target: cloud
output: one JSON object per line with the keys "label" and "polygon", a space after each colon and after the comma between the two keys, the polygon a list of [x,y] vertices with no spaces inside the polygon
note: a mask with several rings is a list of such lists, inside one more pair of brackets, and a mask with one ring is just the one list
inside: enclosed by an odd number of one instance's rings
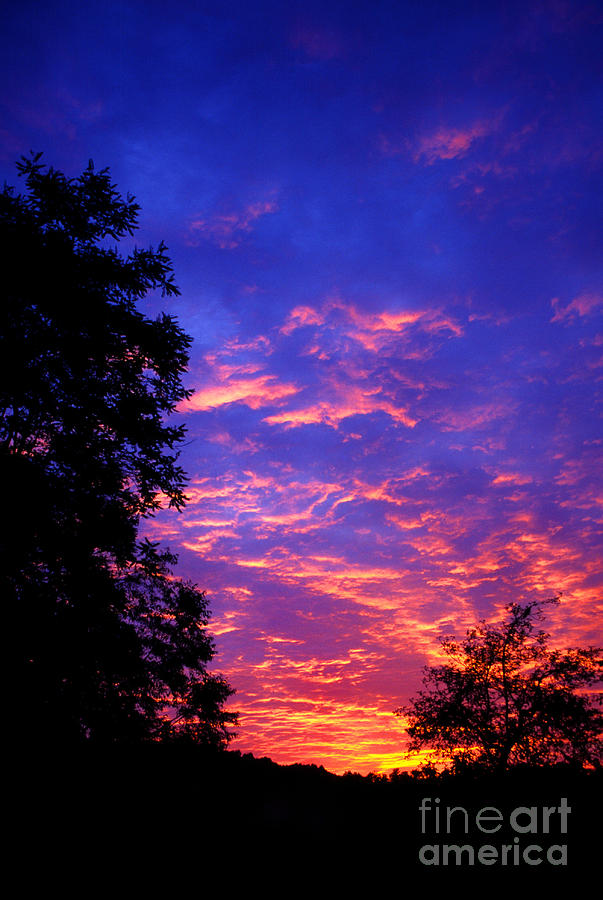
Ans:
{"label": "cloud", "polygon": [[312,424],[323,424],[336,429],[344,419],[358,415],[369,415],[379,412],[384,412],[397,422],[413,429],[418,420],[410,415],[407,408],[398,406],[383,396],[380,388],[364,389],[346,384],[341,390],[341,396],[330,400],[321,400],[312,406],[294,410],[289,410],[266,417],[264,421],[271,425],[282,424],[289,428]]}
{"label": "cloud", "polygon": [[[413,429],[420,418],[411,408],[414,400],[440,385],[436,379],[420,378],[395,366],[389,371],[383,367],[382,352],[389,352],[401,359],[423,360],[430,357],[442,339],[463,337],[463,327],[450,315],[437,308],[364,311],[333,296],[320,306],[298,305],[288,315],[280,327],[276,326],[270,336],[261,335],[249,340],[232,340],[219,350],[205,355],[208,370],[204,385],[178,409],[182,412],[206,411],[240,402],[254,411],[274,404],[281,409],[264,417],[257,425],[282,425],[288,429],[319,423],[337,430],[343,421],[352,417],[385,414],[396,424]],[[292,358],[313,360],[310,367],[305,363],[297,368],[299,382],[295,384],[265,370],[267,356],[273,354],[276,367],[289,367]],[[295,333],[310,328],[312,341],[305,346],[290,340]],[[227,448],[228,439],[211,439]],[[249,449],[259,447],[255,439]],[[303,403],[296,400],[303,394]]]}
{"label": "cloud", "polygon": [[[236,708],[241,712],[240,750],[278,755],[278,762],[316,761],[335,770],[389,768],[400,763],[402,732],[392,731],[391,709],[419,682],[421,664],[439,662],[439,637],[446,633],[461,634],[478,616],[481,603],[488,603],[488,618],[493,618],[503,597],[520,600],[566,591],[575,599],[571,619],[561,623],[561,639],[581,643],[598,596],[599,544],[595,494],[590,513],[563,504],[578,485],[593,486],[594,444],[580,468],[561,456],[554,463],[556,472],[537,483],[521,465],[490,466],[461,481],[453,471],[439,472],[424,461],[401,465],[398,458],[383,457],[369,479],[364,468],[322,479],[281,460],[264,460],[256,453],[254,470],[229,458],[229,470],[191,483],[191,500],[180,518],[181,545],[197,559],[212,600],[220,643],[220,667],[237,686]],[[506,489],[526,488],[518,501]],[[337,741],[331,734],[338,722]]]}
{"label": "cloud", "polygon": [[[469,124],[460,126],[444,125],[413,137],[405,137],[400,140],[384,134],[379,135],[379,150],[383,156],[392,157],[402,154],[411,155],[416,163],[423,163],[430,166],[441,160],[461,159],[466,156],[483,140],[498,132],[506,112],[505,108],[488,117],[482,117]],[[498,161],[487,163],[482,160],[479,166],[497,167],[501,165]]]}
{"label": "cloud", "polygon": [[498,486],[517,485],[521,486],[532,483],[533,480],[531,476],[526,474],[511,472],[502,473],[493,478],[492,484]]}
{"label": "cloud", "polygon": [[179,405],[179,412],[193,412],[209,410],[232,403],[239,402],[243,403],[252,409],[258,409],[265,406],[273,405],[279,401],[298,392],[298,388],[290,383],[280,383],[274,375],[265,374],[256,378],[227,379],[222,383],[216,384],[198,391],[188,400]]}
{"label": "cloud", "polygon": [[[433,335],[448,332],[457,337],[463,335],[463,328],[453,317],[437,308],[415,309],[395,309],[378,312],[366,312],[336,296],[328,299],[318,308],[307,305],[295,307],[290,313],[280,330],[282,334],[289,335],[299,328],[314,326],[325,333],[339,332],[362,345],[367,350],[378,352],[389,343],[407,334],[413,327],[427,334]],[[316,347],[311,349],[315,352],[320,348]]]}
{"label": "cloud", "polygon": [[254,454],[260,452],[264,446],[248,437],[240,441],[235,438],[227,431],[218,431],[213,434],[208,435],[208,441],[223,447],[233,454],[240,455]]}
{"label": "cloud", "polygon": [[347,331],[348,335],[360,343],[368,350],[378,352],[398,337],[406,334],[413,326],[427,334],[434,334],[447,331],[458,337],[463,333],[462,327],[450,317],[444,315],[441,311],[432,309],[364,314],[358,312],[352,307],[349,312],[350,318],[355,327]]}
{"label": "cloud", "polygon": [[488,403],[481,403],[458,409],[448,408],[436,414],[435,418],[444,430],[457,431],[461,432],[466,431],[480,430],[490,425],[495,421],[503,419],[508,421],[517,408],[517,404],[512,400],[499,399]]}
{"label": "cloud", "polygon": [[310,325],[320,325],[324,324],[325,318],[325,314],[309,306],[300,305],[294,308],[289,314],[284,325],[280,328],[280,332],[287,336],[297,329]]}
{"label": "cloud", "polygon": [[222,249],[234,249],[239,246],[244,236],[250,232],[255,222],[263,216],[276,213],[279,208],[274,198],[249,203],[244,209],[215,214],[206,218],[197,217],[190,222],[186,242],[190,246],[198,246],[200,239],[207,240],[215,244]]}
{"label": "cloud", "polygon": [[[145,526],[175,546],[180,543],[190,572],[209,592],[220,638],[220,668],[238,688],[233,707],[241,711],[240,749],[275,756],[279,762],[317,761],[337,771],[400,766],[403,740],[390,711],[420,686],[421,665],[440,662],[440,637],[447,633],[460,634],[482,614],[492,619],[508,599],[520,601],[567,590],[580,603],[562,625],[561,636],[579,645],[592,630],[600,567],[600,489],[593,464],[600,445],[585,446],[578,465],[575,450],[564,452],[572,410],[561,420],[553,407],[542,408],[541,382],[531,384],[510,367],[507,353],[487,349],[487,364],[472,357],[473,343],[498,332],[497,322],[468,324],[443,306],[364,308],[333,295],[322,302],[297,304],[267,335],[240,335],[198,361],[196,406],[208,413],[199,443],[197,476],[187,490],[190,500],[175,526],[164,532],[161,518]],[[549,426],[560,431],[527,453],[517,449],[518,422],[541,421],[550,408]],[[592,307],[580,301],[567,314],[568,318]],[[239,421],[237,407],[221,415],[226,404],[246,406]],[[548,381],[566,374],[555,367],[547,371]]]}
{"label": "cloud", "polygon": [[385,156],[393,157],[405,153],[412,153],[415,162],[423,162],[430,166],[440,160],[456,159],[466,156],[476,143],[498,131],[505,112],[502,110],[493,116],[479,119],[466,126],[456,127],[443,125],[434,130],[412,139],[405,137],[401,142],[382,133],[379,138],[380,151]]}
{"label": "cloud", "polygon": [[555,312],[550,322],[568,322],[578,317],[586,317],[594,313],[599,307],[603,305],[603,295],[598,294],[591,292],[585,292],[578,295],[569,303],[564,307],[558,298],[553,298],[551,304]]}
{"label": "cloud", "polygon": [[465,128],[451,128],[443,127],[432,133],[419,138],[414,155],[415,161],[424,160],[428,166],[439,160],[446,160],[461,157],[467,154],[476,141],[488,136],[498,129],[500,117],[496,118],[480,120]]}

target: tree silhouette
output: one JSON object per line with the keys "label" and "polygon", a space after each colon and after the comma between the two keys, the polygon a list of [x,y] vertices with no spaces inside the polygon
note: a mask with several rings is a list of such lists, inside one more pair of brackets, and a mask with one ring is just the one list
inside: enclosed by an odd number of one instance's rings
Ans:
{"label": "tree silhouette", "polygon": [[180,510],[185,502],[185,474],[177,460],[185,429],[165,420],[191,392],[182,385],[191,341],[172,316],[164,314],[151,321],[136,306],[152,290],[167,296],[178,294],[165,245],[120,256],[115,242],[135,232],[139,207],[129,194],[124,201],[111,182],[108,170],[95,171],[92,162],[80,177],[70,179],[32,155],[16,165],[28,188],[22,196],[6,185],[0,197],[1,241],[5,256],[0,346],[0,468],[11,525],[1,551],[2,596],[15,621],[11,634],[21,659],[17,688],[22,733],[29,739],[61,743],[135,741],[186,734],[202,742],[224,745],[237,716],[221,708],[233,691],[224,679],[206,672],[216,650],[207,629],[209,610],[204,592],[170,574],[177,557],[138,537],[139,521],[165,505]]}
{"label": "tree silhouette", "polygon": [[500,771],[521,764],[542,766],[565,762],[597,765],[601,762],[603,717],[597,708],[602,697],[587,689],[601,679],[600,648],[557,650],[548,649],[546,632],[534,630],[535,620],[542,618],[542,606],[559,602],[558,598],[521,605],[513,603],[506,607],[508,615],[503,623],[489,624],[483,621],[468,631],[463,641],[444,639],[441,645],[450,662],[425,669],[424,688],[410,703],[395,710],[395,714],[406,719],[409,738],[408,754],[427,747],[438,762],[447,761],[456,772],[468,766]]}

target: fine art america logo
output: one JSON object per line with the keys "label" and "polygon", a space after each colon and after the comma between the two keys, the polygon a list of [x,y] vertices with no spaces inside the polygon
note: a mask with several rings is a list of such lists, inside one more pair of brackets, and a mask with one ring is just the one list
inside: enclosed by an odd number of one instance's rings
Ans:
{"label": "fine art america logo", "polygon": [[419,851],[420,862],[427,866],[449,865],[491,865],[514,866],[525,864],[532,866],[544,865],[567,866],[567,843],[548,843],[559,835],[567,835],[567,819],[572,810],[567,804],[567,798],[561,798],[559,806],[519,806],[512,810],[507,818],[497,807],[485,806],[473,815],[462,806],[440,807],[440,798],[423,798],[419,809],[421,816],[421,834],[437,835],[440,841],[444,835],[449,841],[452,832],[460,832],[466,836],[471,833],[480,841],[486,840],[485,835],[495,835],[504,826],[503,834],[508,834],[507,840],[495,843],[425,843]]}

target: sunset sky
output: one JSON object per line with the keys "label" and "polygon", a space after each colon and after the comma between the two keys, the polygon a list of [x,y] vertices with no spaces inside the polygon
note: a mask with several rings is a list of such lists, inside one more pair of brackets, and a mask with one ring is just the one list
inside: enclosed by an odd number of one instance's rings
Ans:
{"label": "sunset sky", "polygon": [[196,393],[177,413],[189,429],[181,461],[191,477],[185,511],[162,513],[144,529],[180,555],[177,572],[208,590],[218,653],[214,663],[237,690],[230,706],[240,712],[239,736],[231,747],[282,762],[315,763],[333,771],[387,771],[405,765],[403,724],[392,712],[419,690],[423,665],[438,662],[440,636],[463,633],[476,619],[501,617],[506,602],[564,595],[546,623],[559,646],[601,643],[603,285],[601,277],[601,42],[603,7],[595,2],[394,2],[263,2],[30,2],[3,4],[0,178],[19,187],[15,161],[32,148],[68,175],[77,176],[92,159],[141,204],[139,247],[166,241],[182,296],[169,301],[150,296],[142,309],[174,313],[194,341],[187,383]]}

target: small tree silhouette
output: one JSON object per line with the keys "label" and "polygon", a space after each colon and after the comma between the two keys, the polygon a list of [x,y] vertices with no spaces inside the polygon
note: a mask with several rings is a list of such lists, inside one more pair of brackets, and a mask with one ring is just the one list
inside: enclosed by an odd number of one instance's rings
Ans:
{"label": "small tree silhouette", "polygon": [[444,639],[441,644],[450,663],[425,668],[424,688],[408,705],[397,708],[393,713],[406,719],[409,738],[408,754],[427,748],[436,762],[449,764],[456,772],[468,766],[501,772],[520,764],[542,766],[565,762],[598,766],[601,762],[603,717],[597,707],[601,705],[601,695],[586,689],[601,680],[600,648],[552,650],[547,647],[549,635],[534,628],[535,620],[542,618],[544,605],[559,602],[557,597],[524,605],[513,603],[507,606],[508,617],[502,624],[489,624],[482,620],[477,626],[468,630],[464,640]]}

